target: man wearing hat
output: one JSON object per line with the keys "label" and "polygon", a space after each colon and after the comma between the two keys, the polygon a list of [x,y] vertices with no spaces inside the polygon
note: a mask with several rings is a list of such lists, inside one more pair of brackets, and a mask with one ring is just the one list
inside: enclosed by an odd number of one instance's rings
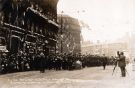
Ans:
{"label": "man wearing hat", "polygon": [[119,68],[120,66],[122,78],[123,77],[127,76],[126,75],[126,67],[125,69],[126,65],[126,57],[125,57],[123,52],[121,52],[119,57],[118,64]]}

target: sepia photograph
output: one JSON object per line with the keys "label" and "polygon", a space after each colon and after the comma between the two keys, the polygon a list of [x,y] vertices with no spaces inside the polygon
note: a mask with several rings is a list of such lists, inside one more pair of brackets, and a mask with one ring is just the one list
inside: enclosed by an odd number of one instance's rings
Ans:
{"label": "sepia photograph", "polygon": [[0,0],[0,88],[135,88],[135,0]]}

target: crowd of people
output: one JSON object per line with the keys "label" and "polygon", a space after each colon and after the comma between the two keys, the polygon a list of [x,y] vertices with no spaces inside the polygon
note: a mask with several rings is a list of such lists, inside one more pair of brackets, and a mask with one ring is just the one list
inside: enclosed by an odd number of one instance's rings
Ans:
{"label": "crowd of people", "polygon": [[103,66],[103,70],[106,67],[104,66],[113,64],[113,59],[110,58],[105,56],[90,55],[72,54],[53,54],[47,55],[42,52],[41,52],[37,54],[28,54],[24,52],[21,51],[17,54],[13,54],[9,55],[5,53],[0,54],[0,73],[6,73],[22,71],[39,70],[41,71],[39,72],[45,72],[45,70],[68,70],[81,69],[87,67],[99,66]]}

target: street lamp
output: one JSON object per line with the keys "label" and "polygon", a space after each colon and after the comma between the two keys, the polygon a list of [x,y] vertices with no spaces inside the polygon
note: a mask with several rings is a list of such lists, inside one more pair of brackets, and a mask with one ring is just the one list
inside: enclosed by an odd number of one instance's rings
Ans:
{"label": "street lamp", "polygon": [[63,21],[62,17],[64,16],[62,16],[64,12],[62,10],[61,13],[61,32],[60,30],[61,38],[61,53],[63,53],[63,39],[62,41],[63,37]]}

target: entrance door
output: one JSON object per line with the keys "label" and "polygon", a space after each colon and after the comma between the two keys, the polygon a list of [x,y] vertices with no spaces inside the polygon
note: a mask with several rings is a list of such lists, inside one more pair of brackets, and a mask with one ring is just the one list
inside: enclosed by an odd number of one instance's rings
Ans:
{"label": "entrance door", "polygon": [[12,36],[10,42],[10,52],[13,54],[18,53],[18,51],[20,47],[21,39],[17,36]]}

